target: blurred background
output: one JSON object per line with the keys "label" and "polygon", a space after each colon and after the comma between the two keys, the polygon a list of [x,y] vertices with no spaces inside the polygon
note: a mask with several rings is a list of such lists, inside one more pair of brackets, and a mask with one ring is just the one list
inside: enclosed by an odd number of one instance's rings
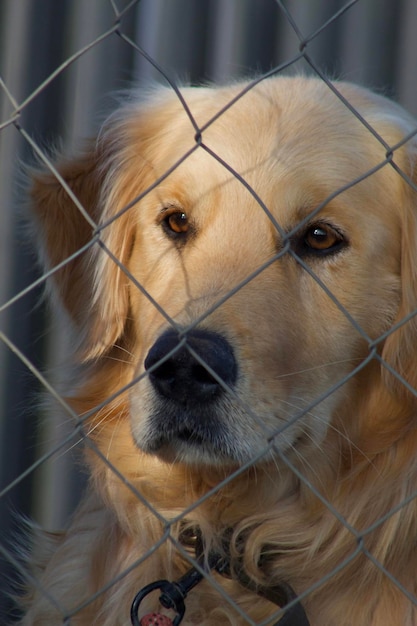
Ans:
{"label": "blurred background", "polygon": [[[63,524],[77,502],[85,478],[78,467],[75,441],[60,446],[69,432],[68,426],[47,418],[38,398],[43,385],[35,371],[39,370],[53,383],[58,380],[61,363],[56,337],[66,330],[52,323],[41,299],[43,289],[34,282],[40,276],[25,227],[24,180],[21,163],[33,163],[32,141],[42,150],[57,146],[70,151],[84,137],[93,135],[115,103],[114,93],[134,85],[140,88],[165,79],[155,64],[174,82],[195,84],[219,82],[266,72],[287,64],[286,73],[314,72],[310,62],[328,76],[361,83],[395,98],[413,113],[417,115],[417,3],[413,0],[282,0],[6,0],[0,0],[0,625],[11,622],[13,609],[6,596],[7,580],[18,580],[13,543],[21,532],[20,513],[51,529]],[[307,59],[300,58],[300,42]]]}

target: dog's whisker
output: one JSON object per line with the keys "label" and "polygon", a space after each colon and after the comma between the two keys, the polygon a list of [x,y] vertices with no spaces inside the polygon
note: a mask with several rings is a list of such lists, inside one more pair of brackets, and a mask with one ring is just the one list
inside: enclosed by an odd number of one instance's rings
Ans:
{"label": "dog's whisker", "polygon": [[106,358],[107,360],[117,362],[128,365],[132,365],[132,361],[125,359],[123,359],[108,355]]}
{"label": "dog's whisker", "polygon": [[112,355],[106,355],[106,358],[110,360],[121,361],[119,362],[130,364],[134,363],[136,360],[135,354],[133,353],[125,347],[118,344],[115,344],[115,348],[119,351],[124,353],[128,356],[130,360],[124,360],[120,358],[115,357]]}
{"label": "dog's whisker", "polygon": [[[332,430],[337,434],[347,443],[348,443],[349,449],[355,449],[371,466],[375,467],[374,463],[370,457],[366,455],[366,453],[353,442],[347,433],[338,428],[330,421],[326,420],[320,415],[312,411],[309,411],[305,414],[313,417],[317,421],[324,424],[328,430]],[[292,407],[300,411],[304,410],[304,407],[293,403],[285,402]]]}
{"label": "dog's whisker", "polygon": [[277,378],[277,380],[283,379],[288,377],[297,376],[305,373],[327,368],[329,367],[333,367],[336,365],[341,365],[349,363],[353,364],[356,363],[360,363],[365,359],[361,358],[351,358],[349,359],[345,359],[332,361],[328,362],[302,369],[289,372],[284,374],[280,374]]}
{"label": "dog's whisker", "polygon": [[111,451],[113,442],[121,423],[122,419],[123,419],[120,412],[119,411],[110,421],[114,424],[113,425],[110,437],[107,446],[107,450],[106,457],[109,461],[111,457]]}

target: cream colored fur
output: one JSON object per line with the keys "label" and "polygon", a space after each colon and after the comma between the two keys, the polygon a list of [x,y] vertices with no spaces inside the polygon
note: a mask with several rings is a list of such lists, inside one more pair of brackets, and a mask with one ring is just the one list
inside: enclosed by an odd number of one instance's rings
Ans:
{"label": "cream colored fur", "polygon": [[[199,128],[203,127],[202,146],[195,147],[196,130],[175,94],[162,88],[141,103],[135,95],[108,121],[99,137],[81,156],[57,163],[61,175],[100,230],[101,246],[97,242],[55,275],[50,288],[54,298],[65,308],[79,343],[74,359],[83,362],[78,385],[68,390],[68,401],[79,416],[85,416],[86,461],[91,474],[88,490],[67,530],[44,541],[44,553],[36,573],[54,604],[38,590],[28,593],[25,626],[54,626],[62,623],[62,614],[71,615],[72,626],[128,626],[132,599],[143,585],[162,578],[177,579],[190,565],[177,542],[181,519],[200,526],[208,542],[216,543],[225,527],[235,528],[234,542],[244,536],[244,565],[252,580],[271,587],[285,580],[301,595],[311,626],[411,626],[417,623],[417,610],[399,586],[416,595],[417,565],[417,468],[416,398],[404,385],[417,386],[417,333],[415,317],[387,336],[391,327],[417,308],[417,210],[415,193],[406,180],[415,177],[416,138],[393,150],[393,164],[385,162],[387,146],[396,146],[417,125],[400,107],[360,87],[336,82],[336,87],[382,139],[374,135],[321,80],[277,77],[263,81],[210,121],[242,91],[244,84],[218,88],[186,88],[181,91]],[[240,374],[220,417],[233,425],[239,461],[225,462],[199,454],[198,449],[172,449],[160,459],[140,450],[154,396],[142,364],[150,348],[171,321],[184,328],[194,323],[225,336],[234,349]],[[51,172],[37,173],[31,192],[42,257],[49,269],[91,241],[93,230]],[[184,626],[242,625],[277,619],[277,608],[237,583],[215,573],[189,594]],[[330,224],[343,234],[346,246],[336,254],[302,257],[308,271],[284,247],[285,232],[299,238],[308,224]],[[179,250],[161,227],[161,209],[177,207],[191,218],[196,235]],[[236,171],[255,192],[251,193],[212,153]],[[267,206],[279,228],[267,216],[255,196]],[[267,553],[265,569],[259,567],[260,556]],[[156,595],[146,610],[158,609]],[[191,154],[166,175],[188,150]]]}

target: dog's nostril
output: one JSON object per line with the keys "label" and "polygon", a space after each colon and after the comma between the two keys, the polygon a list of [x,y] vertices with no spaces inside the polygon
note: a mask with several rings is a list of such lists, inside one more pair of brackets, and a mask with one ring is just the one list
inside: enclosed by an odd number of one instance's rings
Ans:
{"label": "dog's nostril", "polygon": [[[156,368],[157,374],[152,373],[162,380],[169,382],[174,380],[175,376],[175,369],[172,362],[169,359],[167,362],[163,362]],[[147,369],[150,367],[149,365]]]}
{"label": "dog's nostril", "polygon": [[[176,332],[170,330],[166,332],[157,340],[148,353],[144,364],[154,388],[163,396],[185,404],[211,400],[225,389],[220,381],[229,386],[234,384],[237,376],[237,367],[232,348],[225,338],[213,332],[196,329],[187,334],[186,344],[178,347],[180,340]],[[215,373],[214,377],[203,364],[203,363]],[[199,357],[196,359],[187,346]]]}

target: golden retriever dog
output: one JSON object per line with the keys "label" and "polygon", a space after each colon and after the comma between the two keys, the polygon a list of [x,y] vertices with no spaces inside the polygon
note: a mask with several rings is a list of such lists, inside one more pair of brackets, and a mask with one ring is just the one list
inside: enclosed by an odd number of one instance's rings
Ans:
{"label": "golden retriever dog", "polygon": [[[134,596],[155,581],[177,582],[189,570],[202,580],[185,595],[183,625],[409,626],[417,624],[417,327],[417,196],[412,183],[416,169],[416,123],[397,105],[358,86],[313,78],[280,76],[222,87],[157,88],[142,98],[133,92],[82,153],[35,174],[30,193],[41,258],[50,275],[50,294],[74,333],[71,382],[65,391],[66,419],[74,419],[75,439],[83,437],[90,480],[83,499],[66,530],[46,536],[33,569],[37,584],[27,595],[26,625],[104,626],[179,623],[180,616],[160,600],[161,591],[146,592],[130,613]],[[210,567],[213,553],[223,560],[224,567]]]}

